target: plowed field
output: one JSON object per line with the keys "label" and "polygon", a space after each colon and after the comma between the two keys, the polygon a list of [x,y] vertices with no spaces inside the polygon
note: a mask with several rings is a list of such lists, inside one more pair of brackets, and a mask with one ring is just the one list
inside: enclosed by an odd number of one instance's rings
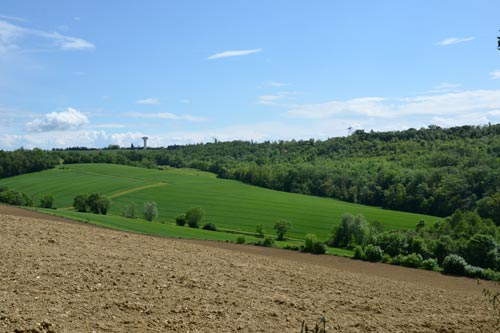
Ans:
{"label": "plowed field", "polygon": [[221,243],[209,243],[158,238],[115,231],[67,221],[0,205],[0,332],[292,332],[299,332],[302,320],[312,323],[323,314],[327,319],[327,332],[495,332],[495,320],[481,292],[484,287],[494,288],[495,284],[470,279],[445,276],[436,273],[378,264],[372,264],[328,256],[312,256],[293,252]]}

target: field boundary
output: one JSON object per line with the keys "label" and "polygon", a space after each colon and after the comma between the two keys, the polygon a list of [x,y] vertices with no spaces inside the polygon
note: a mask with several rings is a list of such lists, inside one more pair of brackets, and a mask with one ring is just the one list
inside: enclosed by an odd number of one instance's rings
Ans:
{"label": "field boundary", "polygon": [[77,224],[84,227],[97,228],[102,228],[116,232],[138,235],[147,238],[151,237],[174,241],[185,242],[202,246],[214,247],[239,252],[289,260],[292,266],[296,263],[306,263],[352,273],[381,277],[390,280],[400,281],[453,291],[465,292],[476,295],[481,293],[484,288],[498,290],[498,285],[490,281],[477,280],[464,277],[449,276],[435,272],[415,269],[399,266],[355,260],[343,257],[331,255],[314,255],[281,249],[237,244],[219,241],[176,238],[144,234],[107,228],[74,220],[17,207],[0,204],[0,215],[11,215],[21,217],[36,218],[41,220]]}

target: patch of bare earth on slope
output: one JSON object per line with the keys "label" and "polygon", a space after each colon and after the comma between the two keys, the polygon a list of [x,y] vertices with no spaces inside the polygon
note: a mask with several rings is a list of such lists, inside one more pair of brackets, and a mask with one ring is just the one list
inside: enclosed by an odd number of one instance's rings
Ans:
{"label": "patch of bare earth on slope", "polygon": [[[444,276],[416,270],[405,270],[417,277],[413,281],[374,274],[368,268],[365,273],[315,261],[318,256],[285,257],[281,254],[253,253],[243,250],[252,247],[226,248],[119,232],[76,223],[10,215],[4,211],[0,218],[0,332],[128,332],[132,331],[173,332],[297,332],[303,319],[313,323],[322,313],[327,319],[327,332],[495,332],[495,321],[481,293],[482,287],[491,285],[483,281],[479,287],[471,280]],[[420,283],[418,277],[421,273],[426,282]],[[387,269],[386,265],[367,265],[380,267]],[[470,281],[470,288],[464,288]]]}

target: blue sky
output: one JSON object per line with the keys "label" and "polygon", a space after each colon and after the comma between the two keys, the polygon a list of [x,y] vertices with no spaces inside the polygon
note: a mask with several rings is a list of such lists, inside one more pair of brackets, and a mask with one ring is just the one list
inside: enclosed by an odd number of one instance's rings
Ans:
{"label": "blue sky", "polygon": [[74,146],[103,147],[114,143],[122,146],[141,145],[141,136],[148,136],[150,146],[233,140],[324,139],[348,134],[347,128],[382,131],[426,127],[432,124],[447,127],[466,124],[481,125],[500,122],[500,52],[496,48],[499,26],[500,1],[215,1],[42,1],[2,0],[0,7],[0,149],[69,147]]}

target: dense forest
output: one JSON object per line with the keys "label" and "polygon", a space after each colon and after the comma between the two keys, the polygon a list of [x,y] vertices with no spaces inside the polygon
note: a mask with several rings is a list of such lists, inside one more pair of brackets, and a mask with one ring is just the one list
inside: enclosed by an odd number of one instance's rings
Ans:
{"label": "dense forest", "polygon": [[325,140],[285,141],[256,143],[243,141],[219,142],[152,149],[102,149],[72,148],[48,152],[37,150],[19,150],[12,152],[0,152],[0,176],[5,177],[52,167],[61,159],[66,163],[112,163],[150,167],[165,166],[194,168],[215,173],[221,178],[234,179],[247,183],[276,190],[328,197],[351,202],[380,206],[391,209],[443,216],[449,216],[459,209],[463,211],[478,211],[482,217],[493,219],[500,226],[500,124],[484,126],[463,126],[444,129],[437,126],[393,132],[366,132],[359,129],[349,136]]}

